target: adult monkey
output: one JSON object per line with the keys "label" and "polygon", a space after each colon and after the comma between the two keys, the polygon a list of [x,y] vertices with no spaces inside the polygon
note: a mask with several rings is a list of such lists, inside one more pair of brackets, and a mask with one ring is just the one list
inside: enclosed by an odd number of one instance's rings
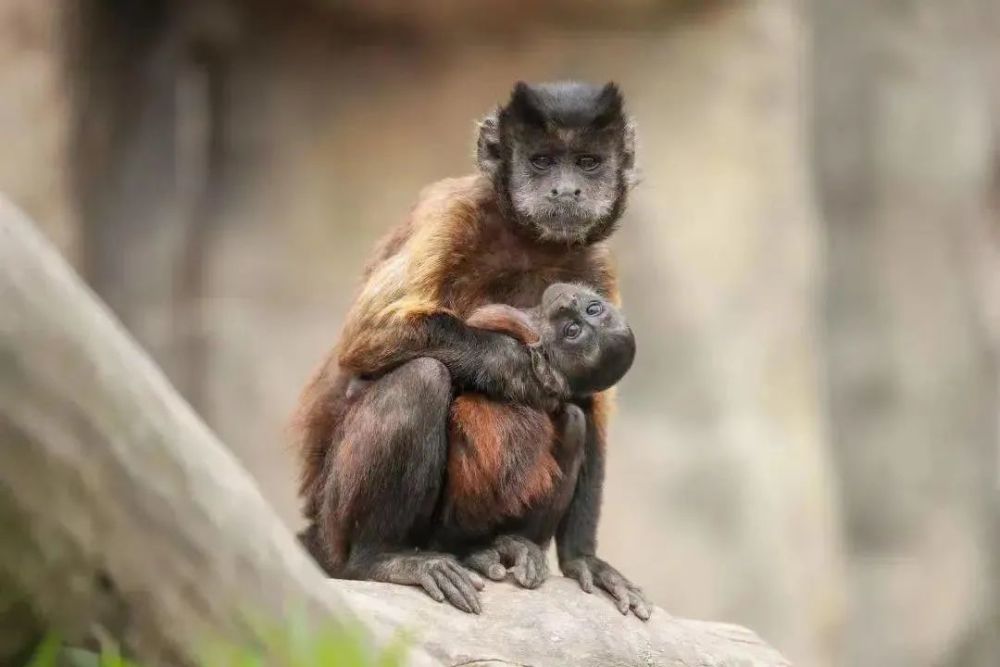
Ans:
{"label": "adult monkey", "polygon": [[[467,611],[480,611],[474,591],[483,581],[448,554],[430,552],[447,464],[449,415],[453,391],[479,393],[497,401],[550,410],[553,403],[572,399],[565,384],[540,380],[551,377],[522,343],[504,334],[466,326],[464,319],[484,304],[505,303],[520,309],[535,306],[551,282],[587,283],[611,303],[618,303],[616,275],[603,241],[612,233],[625,205],[634,170],[634,136],[618,87],[571,83],[529,85],[519,81],[506,105],[480,123],[477,152],[480,175],[442,181],[426,188],[408,220],[382,240],[364,274],[365,283],[346,320],[340,343],[305,390],[299,411],[302,497],[311,526],[305,537],[333,576],[417,585]],[[584,457],[573,496],[555,534],[561,570],[589,593],[595,583],[614,597],[619,609],[648,619],[649,608],[640,591],[615,569],[596,556],[596,529],[603,483],[608,395],[599,394],[577,402],[585,417]],[[544,555],[538,545],[517,536],[500,534],[481,551],[469,555],[465,563],[493,577],[498,557],[535,571],[518,582],[533,588],[544,578]],[[358,377],[369,381],[358,396],[347,390]]]}

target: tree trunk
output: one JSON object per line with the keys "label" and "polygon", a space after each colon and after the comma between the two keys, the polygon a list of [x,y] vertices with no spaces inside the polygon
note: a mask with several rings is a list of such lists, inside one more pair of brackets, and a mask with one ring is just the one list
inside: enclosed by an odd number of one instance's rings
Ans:
{"label": "tree trunk", "polygon": [[400,627],[412,630],[427,652],[414,647],[410,655],[413,664],[563,664],[780,665],[788,663],[748,631],[732,626],[674,620],[658,609],[649,624],[619,615],[602,595],[586,596],[569,581],[553,581],[537,592],[493,584],[484,594],[486,613],[474,617],[434,603],[414,589],[361,582],[328,582],[300,549],[246,473],[123,330],[30,224],[0,199],[0,434],[4,455],[0,473],[0,519],[5,537],[0,544],[0,580],[23,612],[0,616],[0,662],[49,628],[73,639],[92,634],[112,636],[129,652],[152,665],[193,665],[207,640],[266,646],[258,633],[268,631],[253,620],[277,621],[300,609],[320,627],[342,626],[361,615],[367,628],[379,638]]}

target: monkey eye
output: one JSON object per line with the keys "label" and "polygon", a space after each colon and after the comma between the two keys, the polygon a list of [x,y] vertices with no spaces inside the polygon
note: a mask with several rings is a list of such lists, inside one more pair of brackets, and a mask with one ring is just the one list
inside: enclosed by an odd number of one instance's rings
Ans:
{"label": "monkey eye", "polygon": [[601,161],[599,157],[594,155],[582,155],[577,158],[576,165],[585,171],[592,171],[600,165]]}
{"label": "monkey eye", "polygon": [[563,334],[566,339],[573,339],[577,338],[580,334],[582,330],[581,326],[575,322],[568,322],[563,329]]}
{"label": "monkey eye", "polygon": [[586,309],[586,313],[591,316],[596,316],[601,314],[604,309],[602,304],[598,301],[593,301],[587,305]]}
{"label": "monkey eye", "polygon": [[546,170],[551,167],[554,162],[553,158],[551,156],[542,154],[531,156],[530,161],[532,166],[539,170]]}

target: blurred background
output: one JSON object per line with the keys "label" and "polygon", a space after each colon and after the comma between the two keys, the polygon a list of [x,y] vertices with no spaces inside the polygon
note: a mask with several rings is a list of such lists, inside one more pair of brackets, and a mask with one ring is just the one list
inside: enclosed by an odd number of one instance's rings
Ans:
{"label": "blurred background", "polygon": [[513,81],[570,78],[620,82],[638,124],[643,177],[616,238],[625,305],[641,347],[636,365],[622,384],[611,445],[600,550],[673,615],[747,624],[800,665],[987,667],[1000,664],[1000,7],[996,0],[524,1],[502,0],[0,0],[0,189],[36,220],[249,469],[292,529],[299,526],[293,462],[285,429],[299,390],[336,338],[366,255],[377,237],[404,218],[422,184],[471,171],[474,120],[506,97]]}

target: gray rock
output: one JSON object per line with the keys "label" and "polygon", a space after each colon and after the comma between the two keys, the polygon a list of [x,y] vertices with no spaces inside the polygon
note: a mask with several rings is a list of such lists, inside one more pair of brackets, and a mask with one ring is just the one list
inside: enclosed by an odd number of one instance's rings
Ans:
{"label": "gray rock", "polygon": [[648,622],[620,614],[607,596],[600,592],[588,595],[575,582],[561,577],[553,577],[537,590],[524,590],[510,583],[488,583],[481,595],[484,613],[474,616],[434,601],[416,588],[370,582],[336,581],[332,584],[359,615],[386,623],[383,633],[402,628],[431,655],[447,665],[594,666],[751,667],[789,665],[788,661],[751,631],[736,625],[677,619],[658,607]]}

